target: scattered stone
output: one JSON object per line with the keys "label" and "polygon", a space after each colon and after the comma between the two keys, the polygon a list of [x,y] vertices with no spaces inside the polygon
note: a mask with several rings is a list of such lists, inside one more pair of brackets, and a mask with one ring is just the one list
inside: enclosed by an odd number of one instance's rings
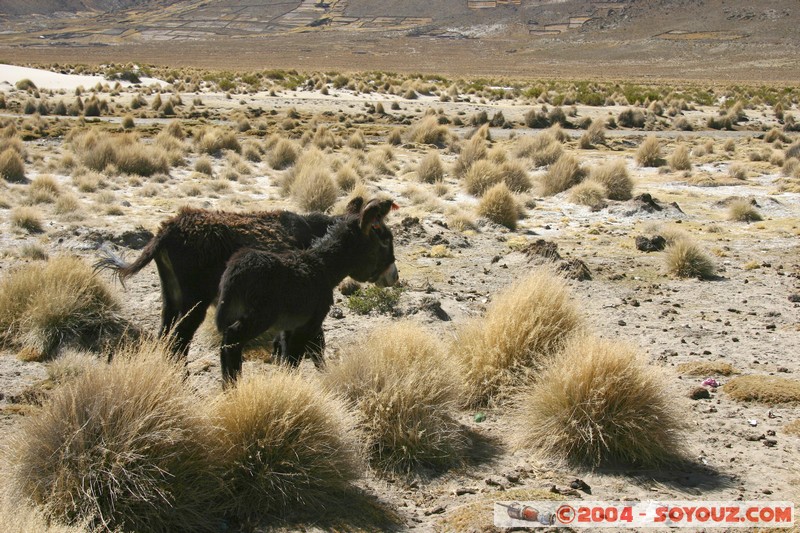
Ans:
{"label": "scattered stone", "polygon": [[776,434],[775,430],[767,430],[766,435],[769,436],[775,436]]}
{"label": "scattered stone", "polygon": [[710,399],[711,397],[709,390],[704,387],[697,387],[691,391],[688,397],[693,400]]}
{"label": "scattered stone", "polygon": [[570,483],[570,488],[580,490],[587,494],[591,494],[591,487],[581,479],[577,478]]}
{"label": "scattered stone", "polygon": [[424,511],[425,516],[428,516],[442,513],[446,510],[446,506],[440,505]]}
{"label": "scattered stone", "polygon": [[343,310],[339,307],[337,306],[333,306],[329,312],[329,316],[334,319],[343,319],[345,315],[344,314]]}
{"label": "scattered stone", "polygon": [[619,326],[625,326],[628,324],[623,320],[619,320],[618,323]]}
{"label": "scattered stone", "polygon": [[778,373],[789,373],[789,369],[786,367],[778,367],[777,370]]}
{"label": "scattered stone", "polygon": [[424,296],[420,302],[419,309],[427,312],[442,321],[449,321],[452,319],[447,312],[442,309],[441,303],[439,300],[429,296]]}
{"label": "scattered stone", "polygon": [[454,495],[459,496],[467,494],[476,494],[478,491],[478,489],[470,487],[459,487],[454,490]]}
{"label": "scattered stone", "polygon": [[579,281],[588,281],[592,280],[591,272],[586,264],[580,259],[563,260],[557,270],[565,273],[567,278]]}
{"label": "scattered stone", "polygon": [[558,248],[557,244],[541,239],[539,239],[527,245],[522,251],[529,258],[538,258],[536,257],[547,259],[553,261],[561,260],[561,256],[558,252]]}
{"label": "scattered stone", "polygon": [[744,437],[745,440],[750,442],[754,442],[762,440],[766,438],[767,437],[763,434],[751,433],[747,433]]}
{"label": "scattered stone", "polygon": [[501,490],[505,490],[505,488],[504,484],[497,480],[493,478],[487,478],[483,481],[487,484],[486,485],[498,488]]}
{"label": "scattered stone", "polygon": [[666,239],[659,235],[650,238],[643,236],[637,236],[635,239],[635,243],[637,250],[645,252],[651,252],[662,251],[666,246]]}
{"label": "scattered stone", "polygon": [[776,439],[764,438],[762,442],[764,446],[769,447],[773,447],[777,445],[777,441]]}
{"label": "scattered stone", "polygon": [[559,488],[555,485],[552,485],[550,489],[551,493],[569,496],[580,497],[580,493],[576,490],[571,488],[567,488],[563,489]]}
{"label": "scattered stone", "polygon": [[517,483],[520,481],[520,477],[518,474],[514,473],[506,473],[504,477],[511,483]]}
{"label": "scattered stone", "polygon": [[774,494],[773,493],[773,491],[769,489],[763,489],[762,492],[763,494],[768,495]]}
{"label": "scattered stone", "polygon": [[800,293],[795,293],[797,294],[793,294],[788,297],[788,300],[793,303],[800,303]]}

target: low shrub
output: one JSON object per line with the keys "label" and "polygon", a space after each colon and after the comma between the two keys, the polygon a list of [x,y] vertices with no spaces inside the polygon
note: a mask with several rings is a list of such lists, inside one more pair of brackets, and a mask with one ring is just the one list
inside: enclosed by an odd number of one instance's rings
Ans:
{"label": "low shrub", "polygon": [[399,322],[377,331],[361,342],[348,346],[342,351],[340,360],[330,366],[323,379],[325,386],[352,404],[359,415],[359,426],[366,438],[366,447],[371,462],[378,470],[386,472],[410,472],[422,467],[438,469],[458,462],[466,444],[462,428],[455,418],[461,391],[460,373],[433,334],[410,322]]}
{"label": "low shrub", "polygon": [[675,405],[675,397],[664,388],[666,378],[655,368],[649,366],[633,347],[621,342],[580,335],[568,342],[559,358],[540,375],[520,404],[517,416],[515,443],[519,448],[534,449],[544,454],[570,463],[594,467],[620,464],[642,466],[654,466],[677,461],[683,453],[683,442],[681,437],[683,412]]}

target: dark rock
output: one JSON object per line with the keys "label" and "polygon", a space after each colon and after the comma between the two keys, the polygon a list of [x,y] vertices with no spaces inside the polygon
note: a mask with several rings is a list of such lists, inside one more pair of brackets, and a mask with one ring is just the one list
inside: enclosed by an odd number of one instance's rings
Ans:
{"label": "dark rock", "polygon": [[638,236],[635,238],[635,242],[637,250],[645,252],[654,252],[663,250],[666,246],[666,239],[659,235],[650,238],[643,236]]}
{"label": "dark rock", "polygon": [[767,447],[773,447],[777,445],[777,439],[766,438],[762,440],[762,444]]}
{"label": "dark rock", "polygon": [[427,296],[422,298],[419,305],[419,309],[427,312],[442,321],[450,321],[451,319],[448,313],[442,309],[440,300]]}
{"label": "dark rock", "polygon": [[765,434],[749,433],[744,436],[745,441],[754,442],[759,441],[765,439]]}
{"label": "dark rock", "polygon": [[564,260],[558,267],[557,270],[565,273],[566,277],[572,279],[579,281],[587,281],[592,280],[591,272],[586,264],[580,259]]}
{"label": "dark rock", "polygon": [[443,513],[446,509],[446,507],[440,505],[424,511],[425,516],[428,516]]}
{"label": "dark rock", "polygon": [[547,259],[553,261],[561,260],[561,256],[558,252],[558,248],[557,244],[541,239],[539,239],[529,244],[523,249],[523,253],[530,259],[537,258]]}
{"label": "dark rock", "polygon": [[459,487],[454,490],[455,496],[459,496],[467,494],[475,494],[479,491],[477,489],[469,487]]}
{"label": "dark rock", "polygon": [[343,310],[339,307],[335,306],[334,305],[329,312],[329,316],[334,319],[343,319],[344,315]]}
{"label": "dark rock", "polygon": [[800,293],[796,293],[798,294],[793,294],[788,297],[788,300],[793,303],[800,303]]}
{"label": "dark rock", "polygon": [[710,391],[704,387],[697,387],[690,392],[689,397],[690,399],[695,400],[706,399],[710,399],[711,397]]}
{"label": "dark rock", "polygon": [[576,479],[570,483],[570,487],[574,489],[580,490],[588,494],[592,494],[591,488],[587,483],[580,479]]}

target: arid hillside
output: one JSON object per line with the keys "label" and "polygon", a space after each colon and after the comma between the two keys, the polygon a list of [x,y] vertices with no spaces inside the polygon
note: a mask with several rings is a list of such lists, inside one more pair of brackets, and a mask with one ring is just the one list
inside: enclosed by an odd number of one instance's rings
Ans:
{"label": "arid hillside", "polygon": [[755,4],[741,0],[691,2],[678,0],[642,1],[637,0],[544,2],[527,0],[443,0],[404,2],[349,0],[251,3],[238,0],[228,2],[213,0],[199,4],[185,1],[113,2],[6,2],[0,3],[0,19],[7,30],[0,36],[0,54],[12,62],[71,62],[79,54],[83,61],[94,63],[134,61],[174,66],[198,66],[241,70],[256,68],[375,70],[524,77],[615,78],[647,77],[736,81],[786,81],[798,78],[798,43],[794,36],[800,20],[800,7],[788,0],[771,0]]}

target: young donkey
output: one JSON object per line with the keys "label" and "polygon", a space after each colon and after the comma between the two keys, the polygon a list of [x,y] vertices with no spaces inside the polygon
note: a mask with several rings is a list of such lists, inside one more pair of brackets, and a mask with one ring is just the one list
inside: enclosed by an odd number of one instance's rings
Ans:
{"label": "young donkey", "polygon": [[302,357],[307,343],[317,334],[333,302],[333,289],[348,275],[359,281],[370,281],[382,286],[390,286],[398,281],[398,273],[394,263],[393,236],[382,220],[395,205],[391,200],[373,200],[361,209],[351,205],[348,214],[331,228],[326,236],[315,243],[310,249],[281,254],[255,249],[242,249],[230,259],[220,284],[216,323],[223,336],[221,362],[224,386],[230,385],[241,372],[243,343],[272,328],[282,330],[283,353],[291,364],[297,364]]}
{"label": "young donkey", "polygon": [[[192,337],[204,319],[208,308],[216,299],[220,281],[227,262],[236,251],[245,247],[258,248],[279,252],[308,248],[314,239],[324,236],[330,226],[340,218],[318,213],[300,215],[286,211],[272,211],[240,213],[183,208],[178,215],[163,222],[158,232],[145,247],[139,257],[130,264],[106,249],[104,257],[94,267],[112,269],[121,282],[140,271],[151,261],[155,261],[161,282],[162,298],[162,314],[159,336],[172,335],[174,352],[183,356],[187,354]],[[363,205],[363,199],[355,198],[347,208],[356,211]],[[323,341],[321,333],[312,343],[322,347]]]}

